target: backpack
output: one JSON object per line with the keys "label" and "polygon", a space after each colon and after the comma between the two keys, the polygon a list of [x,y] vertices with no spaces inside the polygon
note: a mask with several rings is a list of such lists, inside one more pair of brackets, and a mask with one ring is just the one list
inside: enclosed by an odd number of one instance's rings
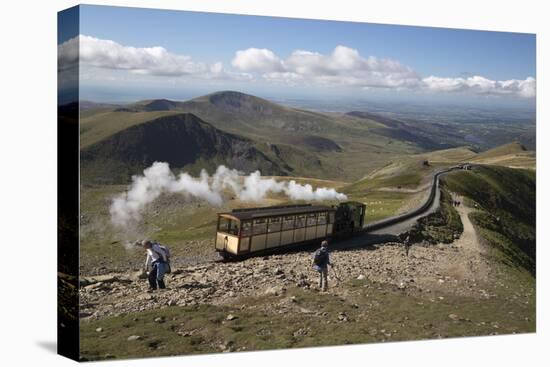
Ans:
{"label": "backpack", "polygon": [[[163,251],[166,258],[166,262],[168,269],[167,269],[166,273],[171,273],[170,258],[171,254],[169,249],[168,247],[157,242],[154,243],[159,246],[162,251]],[[159,255],[161,255],[160,253]]]}
{"label": "backpack", "polygon": [[317,249],[313,255],[313,264],[316,265],[321,265],[325,260],[327,256],[327,252],[322,250],[323,249]]}

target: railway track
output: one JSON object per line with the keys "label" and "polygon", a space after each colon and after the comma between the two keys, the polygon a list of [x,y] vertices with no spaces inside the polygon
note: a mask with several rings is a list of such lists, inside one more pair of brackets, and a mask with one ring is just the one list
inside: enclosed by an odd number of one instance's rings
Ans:
{"label": "railway track", "polygon": [[394,216],[375,222],[364,225],[365,230],[370,233],[378,233],[381,231],[391,229],[393,226],[404,223],[408,223],[411,219],[415,221],[434,212],[438,209],[440,201],[439,178],[444,175],[452,171],[462,169],[462,166],[454,166],[438,172],[433,177],[429,195],[425,202],[420,206],[408,212]]}
{"label": "railway track", "polygon": [[433,177],[429,195],[423,204],[416,208],[405,213],[397,215],[364,225],[362,233],[358,233],[354,236],[332,244],[331,249],[347,249],[360,247],[389,242],[400,242],[399,235],[410,230],[418,220],[438,210],[440,203],[440,198],[441,194],[439,189],[441,176],[453,171],[462,169],[462,166],[454,166],[438,172]]}

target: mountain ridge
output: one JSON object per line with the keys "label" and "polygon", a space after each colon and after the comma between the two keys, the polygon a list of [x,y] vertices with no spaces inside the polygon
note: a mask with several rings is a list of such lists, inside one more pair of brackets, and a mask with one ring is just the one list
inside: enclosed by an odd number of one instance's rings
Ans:
{"label": "mountain ridge", "polygon": [[[185,168],[191,172],[199,170],[195,165],[200,162],[201,167],[215,169],[220,163],[245,172],[251,172],[259,169],[267,174],[280,175],[286,175],[288,171],[256,148],[254,142],[244,137],[221,131],[193,114],[187,113],[163,116],[141,124],[130,127],[86,148],[81,151],[81,160],[84,172],[89,169],[99,177],[99,181],[110,181],[109,177],[115,177],[114,181],[125,181],[133,174],[157,161],[168,162],[173,169],[181,169]],[[101,170],[102,165],[105,169]]]}

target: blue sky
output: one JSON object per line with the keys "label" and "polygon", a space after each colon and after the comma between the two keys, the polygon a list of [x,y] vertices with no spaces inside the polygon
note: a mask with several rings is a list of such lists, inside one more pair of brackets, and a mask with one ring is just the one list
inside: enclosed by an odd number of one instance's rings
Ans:
{"label": "blue sky", "polygon": [[[80,60],[84,75],[81,79],[82,96],[94,99],[115,99],[119,93],[119,99],[159,97],[163,90],[173,98],[180,93],[183,99],[190,95],[222,89],[235,89],[258,94],[288,97],[375,96],[402,98],[413,97],[468,100],[481,95],[491,100],[515,99],[533,103],[535,88],[536,68],[536,35],[526,34],[312,20],[114,7],[82,6],[80,14],[80,34],[91,37],[87,42],[100,51]],[[148,48],[161,46],[168,55],[155,55],[153,61],[148,54],[137,60],[129,60],[135,55],[128,47]],[[125,65],[117,65],[114,60],[106,61],[113,53],[104,49],[114,46],[118,58],[123,55]],[[114,41],[116,45],[101,43],[106,40]],[[298,50],[307,50],[307,54],[293,53]],[[60,43],[69,40],[60,35]],[[135,95],[136,88],[142,91],[140,95]],[[238,58],[237,51],[243,51]]]}

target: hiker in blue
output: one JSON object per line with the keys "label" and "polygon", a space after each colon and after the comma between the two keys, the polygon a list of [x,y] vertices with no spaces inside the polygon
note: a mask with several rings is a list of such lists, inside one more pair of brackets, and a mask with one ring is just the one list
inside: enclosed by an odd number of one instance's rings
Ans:
{"label": "hiker in blue", "polygon": [[327,291],[328,287],[328,266],[335,266],[330,262],[330,258],[328,248],[328,242],[325,240],[323,240],[319,249],[314,252],[313,257],[313,266],[315,270],[319,272],[320,275],[319,286],[322,291]]}

